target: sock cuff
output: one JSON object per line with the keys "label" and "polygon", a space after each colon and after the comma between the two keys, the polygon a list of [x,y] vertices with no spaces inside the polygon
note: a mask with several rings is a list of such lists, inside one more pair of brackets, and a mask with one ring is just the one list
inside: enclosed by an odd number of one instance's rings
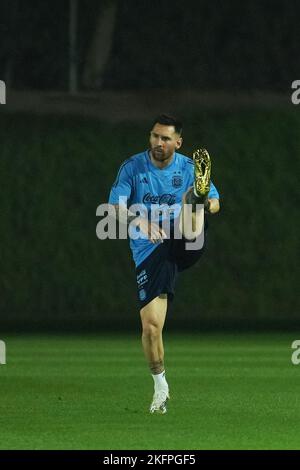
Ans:
{"label": "sock cuff", "polygon": [[165,375],[165,370],[160,373],[158,374],[152,374],[152,377],[155,378],[163,378]]}

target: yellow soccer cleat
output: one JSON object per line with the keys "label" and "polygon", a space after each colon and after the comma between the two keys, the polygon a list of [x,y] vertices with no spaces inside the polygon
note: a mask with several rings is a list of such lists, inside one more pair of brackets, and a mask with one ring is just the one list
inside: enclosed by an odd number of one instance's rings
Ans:
{"label": "yellow soccer cleat", "polygon": [[211,164],[210,157],[206,149],[198,149],[193,153],[194,169],[194,191],[195,195],[204,200],[207,196],[209,192],[210,188]]}

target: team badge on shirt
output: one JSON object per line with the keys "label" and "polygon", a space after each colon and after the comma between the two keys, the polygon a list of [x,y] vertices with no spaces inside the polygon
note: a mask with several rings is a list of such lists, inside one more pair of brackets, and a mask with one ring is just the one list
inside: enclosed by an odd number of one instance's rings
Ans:
{"label": "team badge on shirt", "polygon": [[141,289],[139,292],[139,297],[141,301],[144,301],[146,298],[146,291],[145,289]]}
{"label": "team badge on shirt", "polygon": [[178,188],[182,186],[183,182],[182,176],[177,176],[177,175],[172,177],[172,185],[174,188]]}

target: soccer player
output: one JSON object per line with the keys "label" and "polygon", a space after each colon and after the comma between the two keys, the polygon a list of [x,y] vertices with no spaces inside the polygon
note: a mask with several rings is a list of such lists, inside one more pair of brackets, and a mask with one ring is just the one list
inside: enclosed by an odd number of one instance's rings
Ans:
{"label": "soccer player", "polygon": [[[210,180],[210,158],[207,151],[203,149],[194,152],[193,159],[178,153],[183,141],[182,136],[182,123],[174,117],[163,114],[155,119],[150,132],[150,148],[127,159],[121,166],[110,193],[109,203],[115,206],[117,219],[127,221],[130,233],[135,235],[130,236],[130,245],[136,266],[137,287],[142,327],[142,345],[154,382],[154,394],[150,409],[151,413],[167,413],[166,403],[169,398],[169,388],[166,379],[164,363],[164,351],[162,333],[169,301],[173,300],[175,283],[178,273],[195,264],[203,252],[204,244],[197,243],[201,236],[204,241],[207,224],[206,215],[219,212],[219,195],[217,189]],[[142,204],[147,212],[132,210],[132,204]],[[194,247],[187,249],[187,244],[194,242]],[[168,220],[171,226],[163,224]]]}

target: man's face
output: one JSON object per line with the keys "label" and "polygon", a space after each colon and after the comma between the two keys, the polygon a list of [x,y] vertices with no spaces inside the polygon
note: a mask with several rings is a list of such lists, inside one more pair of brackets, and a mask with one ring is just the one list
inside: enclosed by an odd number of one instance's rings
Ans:
{"label": "man's face", "polygon": [[156,123],[150,133],[150,145],[152,157],[157,161],[162,162],[171,158],[176,150],[180,148],[182,144],[182,138],[175,131],[174,126],[165,125]]}

